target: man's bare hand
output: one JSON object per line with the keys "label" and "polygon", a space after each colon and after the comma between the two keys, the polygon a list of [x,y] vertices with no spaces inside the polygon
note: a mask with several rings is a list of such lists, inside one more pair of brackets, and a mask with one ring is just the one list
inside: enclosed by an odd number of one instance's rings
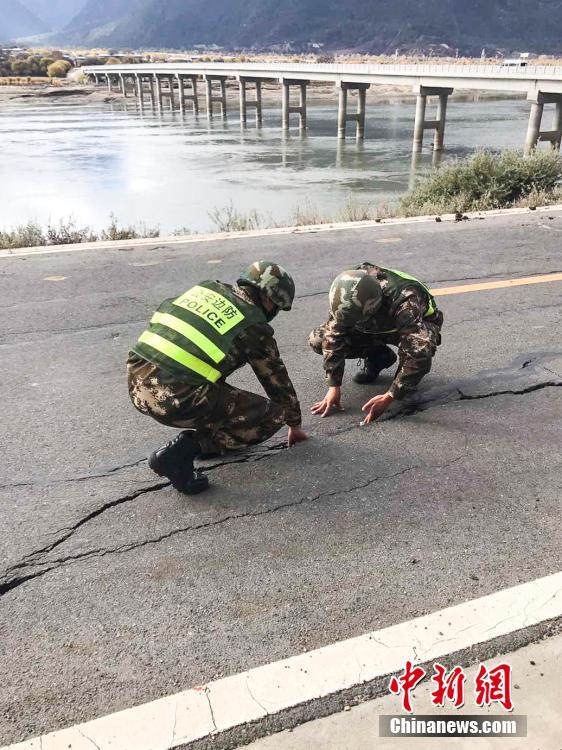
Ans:
{"label": "man's bare hand", "polygon": [[288,431],[288,435],[287,442],[289,448],[299,442],[302,442],[308,439],[308,436],[301,427],[295,426],[289,426]]}
{"label": "man's bare hand", "polygon": [[374,397],[365,403],[361,410],[365,412],[365,416],[361,424],[362,425],[369,424],[380,416],[388,407],[393,400],[391,393],[386,393]]}
{"label": "man's bare hand", "polygon": [[324,399],[314,404],[311,408],[312,413],[319,416],[326,417],[330,415],[333,410],[343,411],[341,404],[341,387],[330,387]]}

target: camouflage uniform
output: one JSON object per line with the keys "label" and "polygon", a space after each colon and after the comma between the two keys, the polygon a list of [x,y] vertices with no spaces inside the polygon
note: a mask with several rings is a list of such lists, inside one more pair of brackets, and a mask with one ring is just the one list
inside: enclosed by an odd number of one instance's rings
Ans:
{"label": "camouflage uniform", "polygon": [[[225,360],[226,377],[245,364],[250,364],[269,398],[236,388],[221,380],[197,386],[184,382],[174,375],[131,352],[127,364],[129,393],[134,406],[141,412],[168,426],[194,430],[196,440],[200,443],[203,453],[222,453],[262,442],[277,432],[283,425],[298,426],[302,422],[298,398],[281,357],[271,328],[266,322],[248,327],[237,336]],[[223,284],[226,288],[246,301],[255,304],[252,288],[238,288]]]}
{"label": "camouflage uniform", "polygon": [[[388,348],[389,344],[397,347],[399,360],[398,369],[389,390],[392,396],[399,400],[413,391],[421,380],[430,370],[437,347],[441,344],[442,312],[436,308],[432,315],[424,317],[429,308],[429,296],[419,285],[406,286],[394,299],[387,294],[388,280],[384,270],[366,262],[356,270],[365,270],[379,285],[383,296],[375,303],[368,293],[364,299],[352,299],[344,293],[336,299],[332,299],[332,312],[327,323],[313,330],[309,338],[310,345],[315,352],[324,356],[324,368],[328,386],[341,386],[346,359],[368,359],[375,364],[379,362],[383,370],[395,359]],[[350,279],[355,276],[350,272]]]}

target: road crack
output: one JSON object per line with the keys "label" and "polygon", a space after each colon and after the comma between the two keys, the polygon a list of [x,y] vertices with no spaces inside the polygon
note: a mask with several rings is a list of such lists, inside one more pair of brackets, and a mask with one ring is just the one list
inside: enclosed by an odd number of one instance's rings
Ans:
{"label": "road crack", "polygon": [[[406,472],[426,468],[444,468],[461,459],[466,453],[466,446],[465,453],[445,465],[416,465],[392,474],[377,476],[349,488],[325,491],[313,496],[305,496],[293,501],[278,504],[257,512],[233,513],[216,520],[174,529],[156,537],[112,548],[91,549],[71,555],[48,559],[42,559],[65,542],[87,523],[114,507],[136,500],[139,496],[168,487],[170,483],[166,482],[150,485],[103,504],[83,517],[71,526],[58,530],[56,539],[42,547],[31,552],[20,561],[6,568],[0,583],[0,597],[8,593],[28,581],[41,576],[59,567],[93,557],[124,553],[145,546],[159,543],[179,534],[198,531],[245,518],[253,518],[282,511],[309,502],[316,502],[322,498],[349,493],[366,488],[375,482],[397,477]],[[410,416],[436,406],[441,406],[459,401],[481,400],[506,395],[520,396],[546,389],[561,387],[562,381],[549,380],[519,389],[508,389],[478,394],[468,394],[458,387],[446,394],[434,398],[404,406],[395,413],[384,417],[379,421],[386,422],[405,416]],[[237,458],[225,460],[205,467],[205,471],[212,471],[230,464],[256,462],[288,449],[285,440],[245,454]],[[83,481],[99,476],[106,476],[123,468],[141,463],[144,459],[119,467],[115,467],[105,474],[85,476],[62,481]],[[357,425],[352,425],[331,434],[338,436],[357,429],[364,429]],[[520,367],[526,368],[532,360],[525,360]]]}
{"label": "road crack", "polygon": [[0,489],[39,486],[45,487],[68,483],[88,481],[92,479],[107,477],[124,469],[137,466],[148,460],[144,457],[134,461],[110,468],[102,472],[87,474],[76,477],[63,478],[42,482],[33,480],[0,485]]}
{"label": "road crack", "polygon": [[455,386],[456,399],[453,392],[437,398],[410,404],[404,406],[404,408],[380,420],[382,422],[394,420],[402,416],[411,416],[434,407],[442,406],[461,401],[466,401],[481,400],[506,395],[514,395],[516,396],[525,395],[548,388],[557,387],[562,387],[562,381],[546,381],[525,387],[521,389],[508,389],[478,394],[467,394],[460,388]]}
{"label": "road crack", "polygon": [[[4,572],[3,579],[8,579],[0,583],[0,597],[28,580],[42,575],[53,568],[49,568],[39,571],[31,572],[27,574],[23,571],[46,564],[40,560],[41,556],[48,554],[65,542],[79,529],[87,523],[113,507],[133,501],[142,495],[162,489],[169,486],[170,482],[161,482],[141,489],[129,494],[106,503],[87,514],[71,526],[57,531],[58,535],[56,539],[43,547],[35,550],[28,554],[19,562],[8,567]],[[21,572],[21,574],[12,576],[15,572]]]}
{"label": "road crack", "polygon": [[91,743],[97,750],[101,750],[98,744],[90,737],[77,727],[77,730],[80,735],[85,739]]}
{"label": "road crack", "polygon": [[121,554],[137,549],[156,544],[181,534],[199,531],[223,525],[238,520],[255,518],[279,512],[308,503],[314,503],[323,498],[348,494],[361,489],[365,489],[376,482],[398,477],[408,472],[426,468],[445,468],[461,460],[466,454],[466,447],[462,454],[444,464],[417,464],[394,473],[376,476],[347,488],[325,491],[312,496],[304,496],[295,500],[274,505],[263,510],[229,514],[221,518],[193,525],[177,528],[151,538],[111,548],[102,548],[92,549],[61,557],[42,560],[41,556],[47,554],[64,542],[79,528],[109,508],[136,499],[139,495],[159,490],[169,486],[168,482],[154,485],[108,503],[89,514],[68,530],[68,532],[49,545],[28,555],[20,562],[11,566],[5,571],[0,588],[0,598],[25,583],[61,567],[95,557],[101,557],[113,554]]}
{"label": "road crack", "polygon": [[251,698],[266,715],[269,715],[269,711],[263,705],[255,696],[252,691],[249,684],[249,677],[250,676],[246,675],[246,687],[249,694]]}
{"label": "road crack", "polygon": [[562,387],[562,381],[548,381],[532,385],[519,390],[509,389],[487,393],[470,395],[464,393],[461,389],[457,388],[457,390],[460,395],[460,401],[469,400],[479,400],[504,395],[524,395],[547,388],[554,387]]}
{"label": "road crack", "polygon": [[204,690],[205,695],[207,700],[210,712],[211,719],[213,726],[213,731],[217,733],[218,729],[210,697],[210,689],[206,686]]}

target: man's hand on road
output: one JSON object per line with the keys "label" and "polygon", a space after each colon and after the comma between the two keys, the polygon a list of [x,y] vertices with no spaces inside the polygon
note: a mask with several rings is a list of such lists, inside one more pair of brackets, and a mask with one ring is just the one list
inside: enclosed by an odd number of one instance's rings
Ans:
{"label": "man's hand on road", "polygon": [[288,431],[288,437],[287,442],[289,448],[299,442],[302,442],[308,439],[308,436],[301,427],[295,426],[289,426]]}
{"label": "man's hand on road", "polygon": [[380,395],[374,397],[365,403],[361,410],[367,414],[361,423],[361,425],[368,424],[377,419],[388,407],[393,400],[393,396],[387,392],[387,393]]}
{"label": "man's hand on road", "polygon": [[311,411],[313,414],[325,417],[329,416],[334,409],[336,410],[343,411],[341,404],[341,387],[330,387],[324,399],[316,403],[311,407]]}

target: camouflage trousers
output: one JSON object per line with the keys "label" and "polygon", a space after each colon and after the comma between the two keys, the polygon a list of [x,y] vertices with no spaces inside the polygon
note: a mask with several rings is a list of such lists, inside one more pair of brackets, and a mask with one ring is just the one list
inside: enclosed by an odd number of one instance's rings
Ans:
{"label": "camouflage trousers", "polygon": [[[395,397],[399,398],[413,390],[422,377],[430,371],[432,358],[441,342],[441,329],[443,322],[443,314],[437,310],[432,316],[425,319],[423,328],[414,335],[401,335],[397,332],[384,334],[353,330],[346,336],[345,346],[339,353],[343,364],[344,359],[368,359],[374,366],[378,366],[381,370],[389,367],[394,363],[396,358],[389,345],[397,347],[399,363],[394,383]],[[309,344],[316,353],[322,355],[324,348],[323,343],[326,336],[326,324],[313,330],[309,337]]]}
{"label": "camouflage trousers", "polygon": [[[360,331],[353,331],[348,336],[348,345],[345,351],[345,359],[364,359],[368,357],[375,364],[379,364],[383,369],[392,365],[396,358],[387,344],[398,345],[398,337],[393,335],[378,336]],[[318,354],[323,355],[323,342],[326,326],[322,325],[314,329],[309,336],[309,345]]]}
{"label": "camouflage trousers", "polygon": [[224,382],[194,386],[179,382],[151,363],[132,355],[127,363],[129,396],[137,410],[152,417],[166,426],[192,430],[204,453],[225,453],[263,442],[276,433],[285,423],[286,416],[283,407],[264,397],[234,387]]}

